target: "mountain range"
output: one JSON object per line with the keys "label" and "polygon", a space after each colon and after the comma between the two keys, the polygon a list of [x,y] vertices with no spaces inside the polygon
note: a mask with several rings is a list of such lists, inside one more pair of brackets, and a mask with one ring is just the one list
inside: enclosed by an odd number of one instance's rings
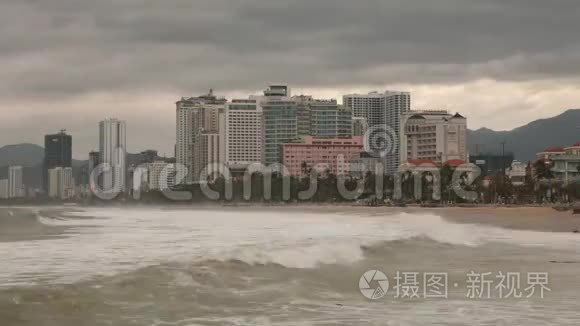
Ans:
{"label": "mountain range", "polygon": [[509,131],[494,131],[490,129],[484,128],[468,131],[468,150],[471,154],[482,153],[502,153],[502,142],[505,142],[505,151],[514,153],[516,159],[524,162],[535,160],[536,154],[550,147],[558,146],[563,147],[570,146],[580,141],[580,109],[572,109],[554,117],[536,120],[525,125]]}
{"label": "mountain range", "polygon": [[[468,130],[468,150],[471,154],[484,153],[502,153],[502,142],[505,142],[505,151],[514,153],[516,159],[524,162],[534,160],[537,153],[549,147],[556,146],[568,146],[580,141],[580,109],[573,109],[551,118],[537,120],[509,131],[496,131],[485,128],[474,130]],[[21,165],[25,167],[24,176],[26,185],[37,186],[41,185],[42,165],[44,154],[44,148],[34,144],[18,144],[0,147],[0,178],[5,178],[7,173],[7,165]],[[73,160],[73,167],[75,178],[80,178],[81,169],[88,161]],[[127,163],[138,162],[140,158],[139,154],[128,154]]]}

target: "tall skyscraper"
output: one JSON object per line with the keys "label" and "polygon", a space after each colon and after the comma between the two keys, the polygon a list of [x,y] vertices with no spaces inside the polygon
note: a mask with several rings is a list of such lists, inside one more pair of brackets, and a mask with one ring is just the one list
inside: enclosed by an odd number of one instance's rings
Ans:
{"label": "tall skyscraper", "polygon": [[[385,170],[387,174],[393,174],[397,171],[400,164],[400,149],[401,121],[401,115],[410,110],[411,104],[410,92],[399,92],[387,91],[383,93],[373,92],[366,94],[352,94],[343,96],[343,104],[352,109],[353,115],[355,117],[365,118],[368,128],[374,131],[373,135],[369,135],[371,139],[369,143],[373,146],[372,150],[379,152],[384,151]],[[380,142],[385,146],[379,146]]]}
{"label": "tall skyscraper", "polygon": [[110,173],[103,173],[102,184],[102,189],[106,191],[114,190],[125,191],[126,177],[126,125],[125,121],[114,119],[107,119],[99,123],[99,163],[111,168]]}
{"label": "tall skyscraper", "polygon": [[8,198],[16,198],[23,197],[25,193],[25,190],[23,182],[23,166],[9,166],[8,171]]}
{"label": "tall skyscraper", "polygon": [[280,152],[282,144],[290,142],[297,138],[297,112],[296,103],[290,100],[283,99],[277,100],[267,100],[262,105],[264,125],[264,164],[282,163]]}
{"label": "tall skyscraper", "polygon": [[72,137],[65,132],[65,130],[62,130],[58,133],[54,134],[45,135],[44,144],[45,149],[43,173],[43,187],[45,191],[48,191],[48,170],[58,167],[72,167]]}
{"label": "tall skyscraper", "polygon": [[208,94],[196,97],[183,97],[180,101],[176,102],[176,142],[175,151],[176,163],[185,166],[189,171],[185,181],[187,184],[197,180],[202,167],[202,163],[203,159],[197,154],[199,147],[198,139],[203,131],[212,132],[216,132],[219,127],[219,115],[223,112],[226,102],[225,98],[216,97],[211,89]]}
{"label": "tall skyscraper", "polygon": [[243,170],[249,165],[255,163],[261,163],[263,160],[263,114],[261,106],[256,99],[242,99],[238,100],[233,100],[228,104],[223,116],[223,124],[224,128],[220,132],[224,146],[223,150],[224,164],[233,170]]}

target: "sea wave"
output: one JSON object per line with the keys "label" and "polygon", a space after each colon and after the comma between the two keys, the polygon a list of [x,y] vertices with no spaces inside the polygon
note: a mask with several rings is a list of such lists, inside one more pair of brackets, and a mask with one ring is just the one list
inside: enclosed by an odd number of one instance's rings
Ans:
{"label": "sea wave", "polygon": [[[512,245],[522,247],[538,247],[554,250],[578,250],[578,237],[574,234],[511,230],[481,225],[454,223],[434,214],[413,214],[405,213],[388,216],[355,216],[343,214],[325,214],[259,211],[251,212],[232,212],[212,210],[184,210],[92,208],[81,212],[61,212],[50,215],[41,213],[39,218],[28,211],[29,221],[33,215],[44,226],[69,228],[66,237],[41,241],[34,240],[0,244],[7,266],[0,271],[0,284],[27,283],[49,280],[58,283],[70,283],[100,275],[109,275],[167,262],[239,261],[249,264],[275,264],[289,268],[313,269],[325,265],[351,265],[368,258],[385,260],[402,248],[409,251],[448,245],[463,248],[475,248],[491,244]],[[33,219],[29,223],[39,223]]]}

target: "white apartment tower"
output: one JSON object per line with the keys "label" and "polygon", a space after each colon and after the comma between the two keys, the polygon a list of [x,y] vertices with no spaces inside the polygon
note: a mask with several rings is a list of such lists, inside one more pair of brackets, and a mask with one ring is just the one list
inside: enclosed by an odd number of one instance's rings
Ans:
{"label": "white apartment tower", "polygon": [[242,99],[240,100],[234,100],[228,104],[223,117],[223,124],[224,128],[219,132],[223,138],[224,149],[223,147],[224,164],[232,169],[244,169],[249,165],[255,163],[261,163],[263,160],[263,146],[264,134],[262,108],[256,99]]}
{"label": "white apartment tower", "polygon": [[8,198],[17,198],[24,197],[25,188],[23,182],[23,166],[9,166],[8,171],[8,193],[7,191]]}
{"label": "white apartment tower", "polygon": [[111,169],[102,174],[102,182],[101,186],[104,191],[124,191],[126,180],[126,125],[125,121],[114,119],[107,119],[99,122],[99,163]]}
{"label": "white apartment tower", "polygon": [[63,200],[72,198],[74,195],[74,181],[72,172],[72,168],[68,167],[56,167],[48,170],[48,181],[49,191],[48,195],[52,198],[58,198]]}
{"label": "white apartment tower", "polygon": [[[381,133],[388,138],[385,144],[390,143],[390,146],[384,145],[390,149],[384,158],[386,173],[393,174],[397,171],[400,164],[400,143],[399,136],[401,128],[401,115],[410,110],[411,104],[411,97],[409,92],[403,92],[387,91],[383,93],[373,92],[366,94],[352,94],[343,96],[343,105],[352,108],[353,118],[364,118],[366,121],[366,127],[370,129],[375,130],[370,137],[377,137],[374,133]],[[378,151],[384,150],[384,148],[374,148]],[[375,143],[372,139],[371,144]]]}
{"label": "white apartment tower", "polygon": [[467,154],[467,119],[459,114],[452,115],[445,111],[437,110],[439,111],[409,111],[403,115],[402,122],[404,127],[401,132],[401,162],[406,162],[410,160],[428,160],[437,163],[444,163],[451,160],[457,160],[468,161]]}

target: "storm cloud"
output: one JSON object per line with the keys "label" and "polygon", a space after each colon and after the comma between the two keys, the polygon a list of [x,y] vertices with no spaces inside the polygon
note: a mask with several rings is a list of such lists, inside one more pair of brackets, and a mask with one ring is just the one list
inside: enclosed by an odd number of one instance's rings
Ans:
{"label": "storm cloud", "polygon": [[75,136],[75,156],[81,156],[96,145],[96,123],[108,115],[128,120],[130,151],[154,147],[171,154],[173,145],[174,102],[180,95],[199,95],[211,87],[229,97],[259,90],[271,82],[284,82],[304,93],[338,98],[345,92],[402,88],[412,91],[416,106],[446,108],[467,114],[471,127],[511,128],[536,118],[554,115],[572,107],[580,107],[580,37],[580,2],[576,0],[358,0],[297,0],[291,1],[243,0],[159,1],[147,0],[97,1],[51,0],[3,0],[0,6],[0,109],[4,117],[0,122],[0,145],[21,142],[40,142],[44,133],[66,128]]}

